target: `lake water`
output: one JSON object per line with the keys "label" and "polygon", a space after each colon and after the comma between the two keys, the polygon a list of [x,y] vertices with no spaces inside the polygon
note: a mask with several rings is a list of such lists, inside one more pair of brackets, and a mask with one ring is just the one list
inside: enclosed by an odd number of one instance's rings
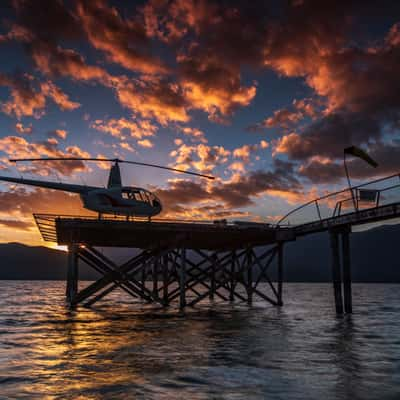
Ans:
{"label": "lake water", "polygon": [[354,284],[354,313],[351,317],[337,318],[334,313],[332,289],[328,284],[284,284],[285,305],[279,309],[258,300],[250,307],[245,304],[204,303],[182,315],[174,309],[163,310],[136,303],[116,292],[94,308],[68,311],[64,303],[64,282],[0,281],[0,398],[59,399],[324,399],[400,399],[400,285]]}

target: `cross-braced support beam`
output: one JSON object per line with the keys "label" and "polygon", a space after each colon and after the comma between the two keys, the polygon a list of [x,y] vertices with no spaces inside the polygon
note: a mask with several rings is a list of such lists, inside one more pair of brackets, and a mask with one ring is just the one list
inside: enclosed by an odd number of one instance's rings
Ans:
{"label": "cross-braced support beam", "polygon": [[[181,310],[187,306],[193,306],[204,299],[230,301],[239,300],[251,304],[255,296],[277,306],[282,305],[283,255],[283,243],[279,243],[272,247],[256,251],[253,247],[238,250],[220,251],[188,250],[183,247],[177,247],[176,241],[171,245],[144,250],[120,266],[91,246],[70,245],[68,270],[67,297],[69,304],[73,306],[79,304],[92,305],[113,291],[118,288],[137,299],[167,306],[176,302]],[[77,288],[78,276],[78,260],[84,262],[102,275],[99,279],[78,292]],[[269,273],[275,263],[277,270],[277,282],[272,282]]]}

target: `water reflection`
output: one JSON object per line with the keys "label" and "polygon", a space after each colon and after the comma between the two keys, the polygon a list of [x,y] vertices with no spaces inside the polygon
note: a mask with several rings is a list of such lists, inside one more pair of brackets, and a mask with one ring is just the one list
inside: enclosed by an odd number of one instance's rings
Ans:
{"label": "water reflection", "polygon": [[399,292],[383,286],[377,286],[371,298],[371,288],[355,287],[355,297],[364,302],[356,305],[357,313],[352,317],[336,318],[332,311],[330,285],[286,285],[287,304],[281,309],[273,308],[261,302],[250,308],[244,304],[205,304],[182,315],[172,310],[155,310],[143,304],[132,305],[131,299],[119,297],[117,302],[104,303],[95,308],[69,311],[63,306],[63,283],[1,282],[0,295],[0,376],[3,396],[13,398],[153,398],[230,399],[234,398],[337,399],[351,399],[396,398],[400,381],[398,353],[400,349]]}

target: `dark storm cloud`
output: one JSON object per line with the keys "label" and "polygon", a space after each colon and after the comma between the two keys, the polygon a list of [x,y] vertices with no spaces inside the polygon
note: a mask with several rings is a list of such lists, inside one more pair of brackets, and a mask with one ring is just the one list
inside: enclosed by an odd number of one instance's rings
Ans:
{"label": "dark storm cloud", "polygon": [[104,52],[110,61],[121,65],[127,69],[149,74],[158,73],[167,73],[167,68],[160,59],[151,54],[151,43],[147,37],[144,25],[141,21],[133,18],[127,19],[123,19],[116,8],[108,6],[107,2],[103,0],[95,0],[87,1],[77,0],[77,13],[90,43],[97,49]]}
{"label": "dark storm cloud", "polygon": [[266,29],[265,21],[268,15],[264,2],[234,2],[182,1],[177,0],[170,3],[151,1],[144,6],[143,12],[149,34],[177,47],[177,56],[179,80],[187,92],[188,99],[195,107],[205,110],[211,119],[221,123],[239,107],[249,105],[256,93],[256,85],[244,85],[241,78],[241,69],[244,64],[261,65],[262,57],[262,46]]}
{"label": "dark storm cloud", "polygon": [[[386,144],[381,143],[377,143],[370,146],[368,153],[378,164],[378,167],[375,169],[358,159],[349,159],[347,163],[350,174],[353,178],[368,180],[368,178],[395,174],[400,172],[399,168],[400,152],[400,141],[394,141]],[[319,184],[324,183],[334,183],[344,178],[344,169],[343,162],[313,160],[300,168],[300,175],[308,178],[311,182]]]}
{"label": "dark storm cloud", "polygon": [[[164,203],[180,207],[190,204],[217,200],[223,203],[227,211],[231,211],[232,208],[248,206],[253,204],[253,198],[272,191],[270,192],[280,192],[295,193],[301,190],[301,184],[294,174],[294,164],[275,159],[274,165],[274,169],[270,171],[252,171],[244,175],[238,175],[231,180],[226,182],[222,181],[208,185],[204,182],[199,182],[183,180],[172,181],[167,189],[158,189],[157,194]],[[170,206],[175,210],[179,210],[174,206]]]}
{"label": "dark storm cloud", "polygon": [[80,21],[72,11],[66,7],[66,3],[61,0],[40,0],[40,2],[33,0],[11,0],[17,15],[17,21],[16,25],[22,27],[33,34],[35,39],[47,42],[52,42],[61,39],[74,39],[81,38],[83,33]]}
{"label": "dark storm cloud", "polygon": [[157,194],[163,202],[163,203],[170,204],[178,203],[183,204],[189,204],[209,199],[209,194],[204,184],[192,181],[184,180],[175,180],[177,181],[172,181],[167,189],[158,189],[156,192]]}
{"label": "dark storm cloud", "polygon": [[[150,0],[127,13],[104,0],[62,2],[58,0],[38,3],[32,0],[15,0],[16,20],[9,24],[9,33],[2,36],[2,40],[19,40],[25,44],[37,69],[47,76],[64,77],[105,85],[111,89],[122,106],[142,117],[152,119],[164,125],[190,121],[191,111],[197,109],[205,111],[213,122],[226,122],[236,109],[250,105],[260,87],[254,82],[243,79],[244,72],[269,69],[285,77],[301,78],[312,92],[309,98],[292,102],[254,127],[284,128],[287,132],[275,144],[275,155],[282,153],[302,165],[301,173],[315,181],[319,164],[325,180],[334,180],[336,172],[335,160],[341,158],[344,147],[354,144],[372,147],[383,140],[383,132],[396,132],[399,126],[400,92],[399,70],[400,48],[400,25],[386,17],[400,15],[400,3],[396,1],[338,1],[296,0],[287,2],[179,0],[166,1]],[[250,199],[269,187],[284,190],[297,185],[295,169],[290,172],[291,181],[282,178],[276,165],[271,172],[251,172],[240,178],[204,189],[207,194],[230,204],[250,204]],[[40,114],[44,109],[46,97],[57,98],[54,86],[43,93],[43,89],[24,93],[12,87],[17,97],[2,110],[18,116]],[[113,76],[105,65],[88,65],[84,57],[75,49],[66,47],[86,42],[105,56],[107,62],[120,65],[125,69],[124,75]],[[72,109],[78,105],[64,96],[64,103]],[[162,61],[156,54],[161,48],[167,56]],[[375,26],[371,31],[361,28],[369,24]],[[304,117],[309,117],[313,120],[304,126]],[[327,158],[316,161],[315,156]]]}
{"label": "dark storm cloud", "polygon": [[275,159],[274,162],[274,168],[270,171],[252,171],[229,182],[221,183],[212,188],[211,192],[213,196],[221,200],[230,207],[238,207],[247,206],[253,204],[252,198],[271,191],[290,192],[296,192],[301,189],[301,184],[294,174],[294,164]]}

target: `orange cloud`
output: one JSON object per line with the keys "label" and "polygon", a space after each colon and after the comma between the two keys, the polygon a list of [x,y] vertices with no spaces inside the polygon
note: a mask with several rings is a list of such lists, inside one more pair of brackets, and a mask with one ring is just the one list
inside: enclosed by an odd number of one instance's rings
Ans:
{"label": "orange cloud", "polygon": [[246,87],[238,86],[235,91],[233,88],[214,87],[194,81],[187,80],[183,80],[182,85],[185,92],[185,96],[193,108],[201,109],[208,113],[211,120],[218,122],[222,122],[224,117],[231,115],[235,109],[241,106],[248,106],[255,96],[256,92],[256,86]]}
{"label": "orange cloud", "polygon": [[[0,151],[6,153],[9,158],[30,158],[53,157],[57,158],[70,157],[74,157],[85,158],[90,157],[89,153],[81,149],[77,146],[68,146],[64,151],[58,148],[58,143],[45,141],[35,143],[29,142],[24,138],[16,136],[7,136],[0,139]],[[56,161],[52,162],[41,162],[26,166],[21,164],[20,171],[27,171],[44,175],[49,175],[53,169],[64,175],[70,175],[76,172],[83,171],[87,169],[84,163],[80,161],[71,161],[67,162]]]}
{"label": "orange cloud", "polygon": [[80,107],[79,103],[71,101],[67,95],[58,87],[50,81],[46,81],[40,85],[42,93],[47,97],[53,99],[54,103],[58,105],[61,110],[65,110],[70,111]]}
{"label": "orange cloud", "polygon": [[48,135],[50,136],[57,137],[57,138],[65,140],[67,138],[68,132],[66,130],[60,129],[56,129],[54,130],[49,132]]}
{"label": "orange cloud", "polygon": [[31,55],[34,62],[40,71],[45,74],[52,76],[65,76],[80,81],[86,81],[95,80],[104,84],[108,84],[112,78],[103,68],[95,66],[87,65],[83,57],[74,50],[61,48],[60,46],[52,44],[39,42],[32,45]]}
{"label": "orange cloud", "polygon": [[207,143],[207,140],[205,136],[205,133],[201,130],[200,129],[187,126],[183,127],[178,126],[177,129],[183,133],[183,134],[188,136],[192,138],[193,141],[198,141],[203,143]]}
{"label": "orange cloud", "polygon": [[145,81],[137,81],[124,77],[114,78],[114,87],[117,99],[122,105],[132,111],[141,115],[145,118],[153,118],[163,125],[173,122],[186,122],[190,119],[186,109],[186,103],[181,90],[178,85],[157,79],[153,79]]}
{"label": "orange cloud", "polygon": [[149,137],[154,136],[159,127],[147,120],[129,120],[125,118],[119,118],[121,119],[100,120],[96,120],[91,123],[90,127],[99,131],[111,134],[112,136],[123,139],[128,135],[133,138],[137,139],[141,139],[145,137]]}
{"label": "orange cloud", "polygon": [[246,164],[250,162],[250,156],[260,150],[266,148],[270,145],[264,140],[260,140],[262,141],[258,144],[253,144],[251,145],[247,144],[235,149],[234,149],[232,153],[235,158],[238,158],[242,160]]}
{"label": "orange cloud", "polygon": [[288,153],[292,151],[292,149],[300,149],[298,148],[305,146],[304,142],[299,134],[293,132],[291,133],[283,136],[277,141],[275,146],[274,149],[274,155],[278,153]]}
{"label": "orange cloud", "polygon": [[[32,214],[37,213],[72,214],[79,215],[91,213],[83,208],[79,196],[69,194],[65,192],[36,188],[35,190],[30,190],[20,187],[10,192],[0,192],[0,225],[3,225],[2,233],[8,228],[10,237],[16,237],[12,230],[17,229],[27,231],[31,231],[34,225]],[[34,229],[33,234],[28,237],[31,240],[39,241],[40,237],[38,230]]]}
{"label": "orange cloud", "polygon": [[34,131],[33,130],[32,124],[26,127],[20,122],[17,122],[15,126],[15,130],[20,134],[30,134]]}
{"label": "orange cloud", "polygon": [[121,148],[125,150],[127,150],[131,152],[132,152],[136,151],[134,149],[129,143],[125,142],[121,142],[120,145]]}
{"label": "orange cloud", "polygon": [[242,162],[234,162],[230,164],[228,168],[229,169],[235,172],[245,173],[245,164]]}
{"label": "orange cloud", "polygon": [[108,7],[105,1],[101,0],[93,0],[89,2],[85,1],[78,1],[77,11],[81,22],[91,44],[97,49],[105,52],[109,61],[116,63],[130,70],[148,74],[162,73],[166,73],[167,69],[159,59],[151,55],[149,50],[150,48],[146,35],[145,27],[135,19],[123,19],[115,7]]}
{"label": "orange cloud", "polygon": [[10,90],[10,99],[2,104],[1,108],[3,112],[10,115],[14,115],[19,119],[24,116],[32,116],[39,119],[45,112],[46,103],[48,98],[52,99],[61,109],[70,111],[80,107],[79,103],[71,101],[67,95],[51,81],[40,83],[36,89],[34,86],[34,78],[30,75],[26,74],[21,76],[17,76],[11,77],[0,73],[0,86],[7,86]]}
{"label": "orange cloud", "polygon": [[273,116],[266,119],[263,123],[263,125],[269,128],[278,126],[281,127],[288,127],[289,124],[294,124],[298,122],[302,119],[302,114],[298,112],[293,112],[287,109],[283,109],[275,111]]}
{"label": "orange cloud", "polygon": [[175,167],[179,168],[188,169],[192,167],[203,173],[209,173],[218,165],[226,163],[231,152],[222,146],[210,146],[203,144],[189,146],[185,144],[181,144],[178,148],[170,153],[170,156],[175,158]]}
{"label": "orange cloud", "polygon": [[139,146],[146,148],[152,148],[154,145],[151,141],[147,139],[142,139],[144,140],[140,140],[137,142]]}

